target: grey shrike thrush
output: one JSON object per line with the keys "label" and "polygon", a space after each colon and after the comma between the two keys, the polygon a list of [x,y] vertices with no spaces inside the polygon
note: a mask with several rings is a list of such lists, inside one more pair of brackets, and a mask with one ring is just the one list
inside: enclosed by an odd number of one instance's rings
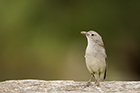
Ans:
{"label": "grey shrike thrush", "polygon": [[86,37],[88,42],[85,54],[85,57],[86,65],[88,69],[91,74],[91,78],[89,80],[87,84],[87,86],[89,86],[93,77],[95,78],[95,83],[98,87],[99,86],[99,82],[102,81],[104,81],[106,77],[107,65],[107,57],[103,42],[102,38],[98,33],[94,31],[90,31],[88,32],[82,31],[81,34],[84,34]]}

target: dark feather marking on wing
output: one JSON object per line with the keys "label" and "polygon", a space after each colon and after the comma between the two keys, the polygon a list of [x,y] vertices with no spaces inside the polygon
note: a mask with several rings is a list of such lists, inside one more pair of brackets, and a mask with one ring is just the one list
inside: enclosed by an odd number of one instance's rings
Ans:
{"label": "dark feather marking on wing", "polygon": [[105,59],[106,63],[106,67],[104,75],[104,81],[106,77],[107,67],[107,56]]}

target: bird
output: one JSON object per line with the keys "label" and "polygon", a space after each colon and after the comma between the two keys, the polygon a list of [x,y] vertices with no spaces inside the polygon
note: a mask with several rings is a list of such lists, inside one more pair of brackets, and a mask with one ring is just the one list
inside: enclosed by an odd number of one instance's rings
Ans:
{"label": "bird", "polygon": [[87,32],[85,31],[81,31],[81,34],[85,35],[87,39],[88,44],[87,45],[85,53],[85,60],[87,68],[89,71],[91,75],[91,76],[88,82],[87,83],[86,87],[90,86],[91,84],[92,78],[95,78],[95,82],[96,86],[100,86],[100,81],[104,81],[106,77],[107,67],[107,56],[106,52],[102,38],[96,31],[91,30]]}

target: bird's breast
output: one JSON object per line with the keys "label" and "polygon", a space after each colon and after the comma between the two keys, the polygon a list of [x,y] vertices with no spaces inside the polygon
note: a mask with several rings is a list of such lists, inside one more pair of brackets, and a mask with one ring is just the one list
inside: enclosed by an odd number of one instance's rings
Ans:
{"label": "bird's breast", "polygon": [[104,52],[103,48],[98,47],[94,46],[95,47],[87,47],[85,55],[86,63],[87,66],[90,72],[95,71],[95,72],[100,71],[98,70],[104,71],[106,67],[105,56],[105,50]]}

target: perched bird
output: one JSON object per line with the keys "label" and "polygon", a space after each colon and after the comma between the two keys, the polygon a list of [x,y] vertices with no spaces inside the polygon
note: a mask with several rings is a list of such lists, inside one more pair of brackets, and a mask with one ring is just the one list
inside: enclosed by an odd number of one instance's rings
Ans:
{"label": "perched bird", "polygon": [[88,82],[87,85],[88,87],[91,83],[91,81],[94,76],[95,80],[95,83],[98,87],[100,82],[100,81],[104,81],[106,77],[107,65],[107,57],[105,49],[102,38],[98,33],[94,31],[90,31],[88,32],[82,31],[81,34],[84,34],[87,38],[88,43],[87,46],[85,54],[85,57],[86,65],[88,69],[91,74],[91,77]]}

